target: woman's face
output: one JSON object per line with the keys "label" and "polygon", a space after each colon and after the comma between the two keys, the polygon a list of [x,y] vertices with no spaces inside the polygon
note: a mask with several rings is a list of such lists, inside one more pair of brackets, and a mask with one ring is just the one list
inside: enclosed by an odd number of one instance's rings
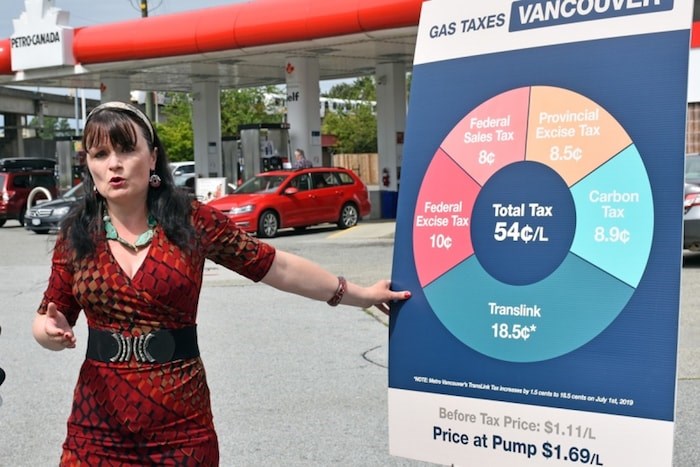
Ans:
{"label": "woman's face", "polygon": [[156,161],[156,150],[150,150],[140,128],[132,123],[136,137],[136,143],[134,147],[114,147],[108,137],[88,149],[87,154],[87,167],[91,175],[97,190],[109,203],[126,203],[145,202],[148,194],[150,172],[155,169]]}

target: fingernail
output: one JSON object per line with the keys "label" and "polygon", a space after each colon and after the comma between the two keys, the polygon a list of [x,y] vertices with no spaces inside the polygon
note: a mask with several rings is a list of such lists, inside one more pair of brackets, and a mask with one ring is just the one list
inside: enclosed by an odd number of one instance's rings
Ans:
{"label": "fingernail", "polygon": [[412,292],[408,291],[404,293],[404,298],[408,299],[409,298],[410,298],[412,294],[410,293]]}

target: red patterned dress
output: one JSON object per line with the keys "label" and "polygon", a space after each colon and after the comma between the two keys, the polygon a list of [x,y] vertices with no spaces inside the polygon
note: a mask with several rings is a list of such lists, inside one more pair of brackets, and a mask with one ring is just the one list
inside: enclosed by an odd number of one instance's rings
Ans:
{"label": "red patterned dress", "polygon": [[[95,254],[76,263],[72,259],[65,240],[59,234],[53,256],[52,271],[39,311],[45,313],[48,302],[53,302],[74,326],[81,309],[85,311],[88,325],[94,328],[139,335],[161,328],[176,329],[195,325],[205,259],[210,259],[255,281],[261,280],[270,268],[275,254],[274,248],[240,231],[220,211],[195,202],[192,217],[196,233],[195,248],[185,253],[169,240],[158,226],[146,258],[132,279],[127,276],[113,257],[106,240],[97,241]],[[218,466],[218,443],[214,428],[204,367],[199,357],[160,364],[145,364],[134,361],[110,364],[86,358],[80,370],[61,460],[61,466],[138,466],[149,465]]]}

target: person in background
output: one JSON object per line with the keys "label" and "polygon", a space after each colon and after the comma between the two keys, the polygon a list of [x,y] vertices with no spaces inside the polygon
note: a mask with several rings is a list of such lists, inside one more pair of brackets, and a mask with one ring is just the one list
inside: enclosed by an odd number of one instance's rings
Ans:
{"label": "person in background", "polygon": [[388,314],[390,302],[410,298],[410,291],[392,291],[388,279],[365,287],[336,276],[310,260],[277,249],[239,230],[223,213],[187,196],[175,188],[164,148],[152,123],[136,106],[113,101],[96,107],[87,117],[82,141],[86,152],[85,199],[66,216],[56,240],[49,280],[33,324],[33,335],[41,346],[56,351],[77,347],[74,326],[81,310],[85,313],[88,329],[86,357],[79,372],[60,462],[60,466],[89,465],[152,465],[217,466],[219,461],[218,439],[213,424],[209,390],[197,342],[196,317],[205,261],[209,259],[255,281],[334,306],[377,307]]}
{"label": "person in background", "polygon": [[306,158],[304,151],[301,149],[297,148],[294,153],[295,161],[292,166],[293,169],[308,168],[313,166],[312,162]]}

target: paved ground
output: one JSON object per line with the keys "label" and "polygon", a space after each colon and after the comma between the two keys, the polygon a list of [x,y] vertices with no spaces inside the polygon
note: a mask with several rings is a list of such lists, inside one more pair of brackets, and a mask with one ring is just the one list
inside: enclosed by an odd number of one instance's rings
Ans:
{"label": "paved ground", "polygon": [[[200,305],[200,344],[212,393],[212,402],[220,441],[222,466],[272,465],[277,466],[424,466],[429,464],[389,456],[387,442],[387,329],[384,317],[348,307],[330,308],[324,304],[281,293],[265,286],[253,284],[214,265],[208,265]],[[84,354],[85,332],[83,320],[77,327],[79,346],[77,350],[53,353],[36,346],[30,334],[30,323],[46,282],[52,237],[41,237],[10,226],[0,229],[0,321],[3,331],[0,341],[0,364],[9,374],[0,391],[5,403],[0,408],[0,467],[56,466],[77,373]],[[281,249],[300,253],[357,282],[368,283],[390,275],[393,247],[393,222],[366,222],[356,229],[288,236],[272,240]],[[700,429],[700,255],[689,254],[684,261],[683,302],[676,431],[676,458],[673,467],[695,467],[700,465]]]}

